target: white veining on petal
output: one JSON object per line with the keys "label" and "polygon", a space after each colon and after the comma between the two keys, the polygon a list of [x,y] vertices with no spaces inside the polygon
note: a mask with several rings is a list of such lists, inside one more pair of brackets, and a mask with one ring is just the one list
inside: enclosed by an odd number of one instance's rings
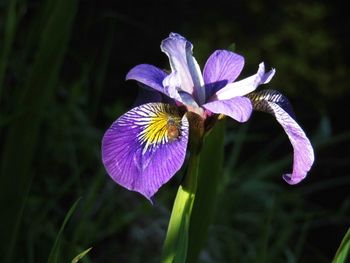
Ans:
{"label": "white veining on petal", "polygon": [[161,144],[169,143],[169,129],[168,131],[169,122],[175,123],[179,130],[181,127],[181,122],[180,117],[175,109],[168,105],[162,104],[146,104],[143,108],[138,110],[133,116],[130,116],[135,124],[137,126],[141,128],[141,130],[137,137],[137,139],[143,147],[142,153],[143,155],[148,151],[152,151],[158,147]]}
{"label": "white veining on petal", "polygon": [[275,73],[275,69],[271,69],[269,72],[265,73],[265,66],[263,62],[259,64],[258,70],[256,74],[242,80],[228,84],[217,92],[213,97],[213,100],[226,100],[234,97],[247,95],[255,90],[259,85],[268,83],[271,80]]}
{"label": "white veining on petal", "polygon": [[187,52],[186,56],[189,69],[193,81],[194,87],[194,95],[196,98],[199,105],[201,105],[205,103],[205,98],[206,98],[204,81],[200,67],[198,63],[194,57],[192,55],[192,44],[191,46],[191,52]]}
{"label": "white veining on petal", "polygon": [[205,102],[205,90],[203,77],[199,66],[192,54],[193,45],[183,37],[180,35],[175,33],[171,33],[168,38],[164,39],[161,44],[161,50],[168,56],[172,72],[163,80],[163,84],[169,95],[176,100],[177,92],[183,91],[191,94],[200,105]]}
{"label": "white veining on petal", "polygon": [[139,140],[140,133],[151,125],[147,121],[154,112],[160,109],[169,109],[166,113],[170,113],[177,112],[176,107],[169,104],[157,103],[149,103],[136,107],[124,114],[116,120],[104,134],[101,147],[102,153],[102,160],[106,170],[113,180],[122,186],[130,190],[139,192],[149,199],[156,193],[161,186],[171,179],[174,175],[181,167],[185,158],[188,140],[188,121],[186,115],[178,118],[181,125],[179,134],[174,127],[174,123],[171,121],[172,129],[168,127],[169,136],[167,143],[162,143],[163,137],[152,136],[156,134],[155,132],[146,138],[154,143],[149,145],[146,151],[144,151],[146,143]]}

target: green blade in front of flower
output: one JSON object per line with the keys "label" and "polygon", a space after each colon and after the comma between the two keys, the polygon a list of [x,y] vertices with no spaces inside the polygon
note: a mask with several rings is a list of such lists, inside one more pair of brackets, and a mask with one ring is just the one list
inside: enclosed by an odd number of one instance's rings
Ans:
{"label": "green blade in front of flower", "polygon": [[66,225],[76,209],[77,205],[81,198],[79,198],[72,206],[65,217],[63,222],[57,235],[54,243],[51,250],[50,255],[49,253],[48,263],[55,263],[59,262],[59,248],[62,235],[64,229]]}
{"label": "green blade in front of flower", "polygon": [[332,262],[333,263],[343,263],[348,262],[345,260],[349,257],[348,256],[350,249],[350,228],[349,228],[342,241],[340,245]]}
{"label": "green blade in front of flower", "polygon": [[164,245],[162,257],[162,263],[169,263],[176,262],[175,259],[176,258],[178,262],[185,262],[187,254],[188,241],[189,215],[189,211],[191,195],[180,186],[178,190],[168,227],[166,239]]}
{"label": "green blade in front of flower", "polygon": [[200,156],[199,171],[197,185],[196,197],[194,202],[190,221],[188,253],[186,262],[197,262],[199,254],[206,239],[208,228],[214,216],[217,198],[217,193],[219,186],[222,181],[222,176],[224,149],[224,144],[225,122],[224,120],[218,122],[205,139],[201,151]]}
{"label": "green blade in front of flower", "polygon": [[181,263],[186,261],[188,251],[189,229],[190,220],[192,208],[195,196],[198,171],[199,156],[194,154],[190,159],[185,181],[179,188],[177,193],[168,227],[166,238],[164,244],[161,263]]}
{"label": "green blade in front of flower", "polygon": [[79,262],[79,260],[83,258],[92,248],[92,247],[89,248],[79,254],[75,257],[74,258],[71,262],[71,263],[75,263]]}

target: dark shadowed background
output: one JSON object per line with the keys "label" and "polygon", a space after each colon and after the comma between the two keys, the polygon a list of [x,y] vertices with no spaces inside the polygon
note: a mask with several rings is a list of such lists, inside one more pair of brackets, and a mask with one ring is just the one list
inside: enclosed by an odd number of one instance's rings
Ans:
{"label": "dark shadowed background", "polygon": [[[117,185],[107,176],[100,158],[100,146],[103,133],[115,119],[132,107],[137,94],[137,84],[132,81],[125,82],[126,73],[136,64],[147,63],[169,70],[168,58],[160,50],[160,42],[171,32],[180,33],[193,43],[195,56],[202,67],[215,49],[226,49],[234,43],[236,52],[245,57],[245,67],[240,78],[254,74],[261,60],[278,71],[267,87],[281,91],[290,99],[299,122],[315,147],[315,164],[307,178],[300,185],[288,186],[280,176],[291,169],[292,148],[282,129],[270,115],[256,112],[246,124],[227,121],[224,176],[214,221],[209,231],[207,242],[201,254],[200,262],[330,262],[343,236],[350,225],[350,167],[348,118],[349,106],[349,63],[350,25],[347,10],[339,1],[207,1],[120,1],[36,0],[13,1],[0,1],[0,206],[0,262],[70,262],[77,254],[90,247],[94,247],[81,262],[158,262],[172,206],[181,177],[181,171],[155,195],[156,201],[154,207],[139,194],[128,191]],[[58,234],[69,209],[77,199],[79,201],[62,232]]]}

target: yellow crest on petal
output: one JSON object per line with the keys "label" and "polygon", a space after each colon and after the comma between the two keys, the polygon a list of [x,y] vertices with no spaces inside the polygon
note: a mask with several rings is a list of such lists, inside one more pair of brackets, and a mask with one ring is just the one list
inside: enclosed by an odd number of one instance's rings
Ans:
{"label": "yellow crest on petal", "polygon": [[138,113],[142,116],[137,122],[138,124],[143,126],[144,128],[140,133],[138,137],[139,141],[145,145],[143,150],[143,154],[151,146],[159,144],[163,144],[173,140],[180,136],[181,122],[181,118],[176,108],[176,107],[166,104],[148,104],[147,107],[143,107],[143,112]]}

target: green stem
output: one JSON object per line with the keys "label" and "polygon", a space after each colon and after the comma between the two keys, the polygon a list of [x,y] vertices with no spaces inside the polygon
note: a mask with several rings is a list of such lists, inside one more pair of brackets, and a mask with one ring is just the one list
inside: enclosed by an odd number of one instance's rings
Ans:
{"label": "green stem", "polygon": [[188,169],[184,179],[178,190],[177,195],[175,199],[173,208],[163,249],[162,260],[163,263],[182,263],[186,261],[189,241],[189,233],[191,214],[195,198],[197,187],[198,170],[199,162],[199,154],[203,138],[204,124],[203,120],[196,114],[188,112],[187,117],[190,123],[190,132],[189,145],[190,157],[188,165]]}
{"label": "green stem", "polygon": [[214,218],[216,210],[218,194],[223,182],[222,172],[224,153],[224,145],[225,121],[220,120],[206,137],[201,148],[198,176],[195,201],[191,210],[189,234],[188,251],[186,261],[188,263],[194,263],[198,261],[198,258],[207,238],[208,229]]}
{"label": "green stem", "polygon": [[190,193],[193,194],[195,194],[197,187],[198,170],[199,160],[200,158],[199,153],[193,153],[190,157],[189,163],[188,166],[188,170],[184,179],[184,182],[182,183],[182,187]]}
{"label": "green stem", "polygon": [[206,238],[209,226],[214,216],[219,186],[222,181],[222,169],[224,149],[224,141],[225,121],[220,121],[206,137],[203,144],[203,133],[193,125],[189,146],[191,155],[186,176],[181,186],[179,187],[173,208],[163,249],[162,260],[163,263],[186,262],[192,263],[197,262],[198,257]]}
{"label": "green stem", "polygon": [[190,157],[187,174],[182,184],[179,188],[177,194],[174,204],[163,249],[162,260],[161,262],[167,263],[178,262],[186,262],[189,234],[190,217],[196,193],[198,172],[199,156],[198,151],[195,151]]}

